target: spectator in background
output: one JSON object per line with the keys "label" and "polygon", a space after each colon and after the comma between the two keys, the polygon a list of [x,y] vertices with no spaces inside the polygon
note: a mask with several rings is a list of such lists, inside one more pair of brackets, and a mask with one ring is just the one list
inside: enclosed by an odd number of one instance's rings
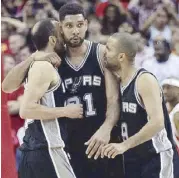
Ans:
{"label": "spectator in background", "polygon": [[[7,93],[8,103],[7,101],[8,111],[10,116],[11,122],[11,131],[14,148],[14,152],[15,154],[19,145],[18,139],[17,137],[17,133],[18,129],[24,125],[24,120],[20,118],[19,114],[20,102],[21,98],[23,94],[24,90],[23,86],[19,88],[19,89],[12,93],[8,94]],[[4,76],[6,76],[11,69],[15,66],[15,61],[13,57],[9,55],[6,55],[3,57],[4,61]]]}
{"label": "spectator in background", "polygon": [[14,59],[12,55],[11,57],[10,53],[9,55],[5,55],[3,56],[4,62],[4,75],[5,77],[8,73],[15,65],[16,64]]}
{"label": "spectator in background", "polygon": [[135,66],[138,68],[142,67],[144,61],[147,60],[152,60],[154,57],[154,52],[153,48],[147,46],[147,42],[145,38],[138,32],[139,33],[134,33],[133,35],[136,40],[136,41],[138,45],[138,49],[137,53],[135,57]]}
{"label": "spectator in background", "polygon": [[100,42],[100,39],[102,35],[101,32],[101,25],[98,19],[94,17],[90,20],[88,30],[89,35],[88,33],[88,39],[91,41],[96,42]]}
{"label": "spectator in background", "polygon": [[118,32],[118,29],[121,24],[126,20],[126,16],[121,14],[117,6],[110,4],[104,9],[104,16],[102,20],[102,24],[101,33],[104,35],[110,35],[114,33]]}
{"label": "spectator in background", "polygon": [[168,109],[169,114],[172,128],[173,138],[175,143],[177,147],[178,153],[179,155],[179,78],[175,78],[171,77],[162,81],[162,85],[165,98]]}
{"label": "spectator in background", "polygon": [[119,32],[121,33],[126,32],[131,34],[135,32],[135,29],[134,29],[132,24],[131,23],[126,21],[126,22],[123,23],[119,26],[118,31]]}
{"label": "spectator in background", "polygon": [[141,29],[146,20],[151,16],[154,11],[155,8],[158,3],[158,1],[152,0],[131,0],[128,6],[128,9],[131,14],[133,19],[133,23],[134,23],[136,28]]}
{"label": "spectator in background", "polygon": [[26,39],[24,35],[16,33],[12,34],[9,36],[9,45],[11,52],[14,56],[16,56],[20,50],[20,48],[26,44]]}
{"label": "spectator in background", "polygon": [[16,60],[16,64],[17,64],[23,61],[28,58],[31,54],[29,47],[26,45],[22,47],[21,46],[19,53],[17,55]]}
{"label": "spectator in background", "polygon": [[178,77],[179,75],[179,60],[178,60],[175,58],[171,58],[170,53],[170,48],[169,44],[163,37],[159,36],[157,36],[154,40],[154,53],[155,57],[153,59],[149,59],[144,61],[142,67],[143,67],[154,74],[161,83],[165,78],[167,78],[171,76]]}
{"label": "spectator in background", "polygon": [[177,27],[173,29],[172,36],[172,43],[171,41],[172,49],[172,53],[173,57],[174,57],[178,58],[179,61],[179,28],[178,29]]}
{"label": "spectator in background", "polygon": [[125,3],[121,2],[120,0],[104,0],[102,1],[98,1],[97,0],[95,9],[96,15],[99,19],[103,19],[104,15],[104,11],[109,4],[116,5],[114,6],[118,7],[119,10],[122,15],[125,15],[126,14],[126,10],[124,8],[124,3],[125,5],[126,7],[126,0]]}
{"label": "spectator in background", "polygon": [[32,44],[31,35],[31,29],[36,22],[40,20],[44,19],[48,17],[53,18],[57,20],[59,17],[58,18],[58,13],[53,6],[51,2],[47,0],[37,1],[29,0],[25,5],[23,11],[23,21],[27,24],[28,30],[26,37],[28,46],[29,46],[30,52],[34,52],[36,49],[33,43]]}
{"label": "spectator in background", "polygon": [[8,28],[8,24],[4,22],[2,22],[1,25],[1,51],[5,54],[10,54],[10,50],[9,46],[8,35],[9,29]]}
{"label": "spectator in background", "polygon": [[[152,40],[157,36],[160,35],[164,37],[170,44],[171,40],[172,33],[170,23],[173,27],[175,25],[179,25],[179,20],[177,17],[177,15],[174,8],[173,7],[171,3],[166,3],[161,5],[160,4],[157,9],[145,22],[141,28],[141,29],[143,32],[147,32],[148,31],[150,35],[150,45],[154,45],[152,44]],[[173,19],[173,23],[172,21]]]}
{"label": "spectator in background", "polygon": [[152,42],[153,40],[156,36],[160,35],[164,38],[170,43],[171,41],[171,30],[168,24],[169,20],[169,15],[165,8],[163,7],[160,8],[156,11],[154,15],[155,15],[154,21],[152,22],[150,27],[149,30],[150,35],[151,39],[150,38],[151,42],[150,42],[152,46]]}

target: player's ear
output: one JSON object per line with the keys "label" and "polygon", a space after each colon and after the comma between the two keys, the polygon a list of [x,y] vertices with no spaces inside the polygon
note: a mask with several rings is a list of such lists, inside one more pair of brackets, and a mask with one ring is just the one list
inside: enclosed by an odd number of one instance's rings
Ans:
{"label": "player's ear", "polygon": [[125,55],[125,54],[126,53],[119,53],[118,58],[121,63],[124,59]]}
{"label": "player's ear", "polygon": [[84,23],[86,30],[85,28],[86,32],[88,28],[88,21],[89,20],[85,19]]}
{"label": "player's ear", "polygon": [[57,40],[55,36],[49,36],[49,41],[52,46],[55,46]]}
{"label": "player's ear", "polygon": [[61,34],[63,34],[62,25],[62,23],[60,22],[58,22],[58,30],[59,30]]}

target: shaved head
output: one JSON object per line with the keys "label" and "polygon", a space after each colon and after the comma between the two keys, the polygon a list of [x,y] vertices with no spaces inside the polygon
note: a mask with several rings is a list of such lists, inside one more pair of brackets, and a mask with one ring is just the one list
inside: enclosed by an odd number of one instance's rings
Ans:
{"label": "shaved head", "polygon": [[49,40],[49,37],[55,35],[55,30],[56,32],[55,26],[52,20],[50,19],[44,19],[46,20],[42,20],[36,23],[33,28],[31,32],[32,38],[33,41],[37,49],[40,50],[44,49],[47,45]]}
{"label": "shaved head", "polygon": [[109,38],[106,45],[105,56],[105,61],[106,67],[113,71],[117,71],[121,69],[122,67],[122,65],[129,65],[127,64],[133,65],[134,63],[135,56],[138,48],[136,39],[130,34],[128,33],[115,33]]}
{"label": "shaved head", "polygon": [[117,46],[116,47],[119,53],[125,53],[126,56],[129,61],[133,61],[137,52],[138,47],[135,39],[131,34],[127,33],[116,33],[112,35],[112,39],[113,38],[116,40],[117,44]]}
{"label": "shaved head", "polygon": [[33,41],[35,45],[38,50],[44,50],[49,44],[52,46],[53,46],[55,52],[59,55],[61,55],[64,51],[64,47],[63,40],[61,36],[61,30],[60,30],[58,22],[54,20],[50,19],[45,19],[40,21],[35,24],[31,32],[32,37],[32,41]]}

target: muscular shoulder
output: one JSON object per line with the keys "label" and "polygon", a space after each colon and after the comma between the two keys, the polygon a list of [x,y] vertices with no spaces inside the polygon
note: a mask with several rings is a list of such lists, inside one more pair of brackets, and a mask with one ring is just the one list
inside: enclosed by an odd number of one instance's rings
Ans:
{"label": "muscular shoulder", "polygon": [[31,70],[35,70],[39,71],[40,69],[40,71],[51,70],[49,71],[54,70],[54,68],[51,63],[50,63],[46,61],[35,61],[32,65],[30,69]]}
{"label": "muscular shoulder", "polygon": [[35,61],[32,65],[30,69],[28,74],[28,78],[33,78],[33,80],[42,80],[42,81],[46,80],[50,81],[49,80],[53,81],[56,74],[55,71],[54,67],[49,62],[45,61]]}
{"label": "muscular shoulder", "polygon": [[158,83],[155,77],[152,75],[148,73],[145,73],[140,76],[139,77],[137,81],[137,88],[139,93],[148,93],[156,91],[157,93],[157,91],[160,92],[160,88]]}
{"label": "muscular shoulder", "polygon": [[179,111],[178,111],[174,114],[174,118],[179,122]]}

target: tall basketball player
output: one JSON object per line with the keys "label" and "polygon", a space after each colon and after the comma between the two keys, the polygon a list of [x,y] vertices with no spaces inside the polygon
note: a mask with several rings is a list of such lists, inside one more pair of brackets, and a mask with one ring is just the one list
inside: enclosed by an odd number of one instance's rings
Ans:
{"label": "tall basketball player", "polygon": [[[58,70],[64,83],[63,92],[62,94],[60,88],[55,91],[55,99],[56,103],[60,103],[59,96],[64,96],[64,100],[67,105],[71,103],[82,103],[84,108],[83,119],[74,121],[67,120],[67,135],[68,133],[67,141],[68,151],[71,157],[71,162],[75,173],[78,178],[101,178],[110,177],[107,173],[112,172],[111,176],[115,177],[119,177],[122,172],[118,162],[118,167],[113,166],[109,169],[108,164],[108,160],[98,158],[104,145],[108,143],[110,139],[112,129],[116,123],[119,117],[118,88],[114,78],[109,71],[103,68],[103,59],[105,46],[85,40],[84,40],[87,29],[87,21],[83,10],[81,6],[77,4],[65,4],[60,10],[60,14],[61,28],[60,32],[62,33],[66,47],[66,54]],[[18,87],[22,81],[26,72],[29,67],[30,59],[25,62],[15,67],[6,78],[4,82],[4,89],[7,91],[11,91]],[[15,81],[12,80],[17,73],[19,79]],[[54,57],[50,57],[50,61],[54,61]],[[11,84],[7,82],[11,80]],[[98,160],[91,159],[93,157]]]}
{"label": "tall basketball player", "polygon": [[[55,68],[49,62],[43,61],[35,61],[31,63],[31,65],[27,77],[27,82],[25,86],[25,91],[20,108],[20,113],[22,117],[26,119],[25,125],[26,129],[25,136],[23,140],[24,141],[20,148],[22,152],[22,156],[21,161],[19,168],[19,178],[31,178],[35,177],[42,178],[75,178],[73,171],[66,154],[63,149],[64,147],[64,143],[61,137],[60,128],[58,123],[57,118],[65,117],[74,118],[82,118],[82,114],[83,108],[79,105],[69,105],[65,107],[55,107],[54,95],[54,91],[59,88],[61,88],[61,80],[59,75]],[[55,22],[50,20],[44,20],[37,23],[34,27],[32,31],[33,40],[38,50],[52,52],[62,52],[63,44],[58,37],[57,40],[57,33],[55,27]]]}
{"label": "tall basketball player", "polygon": [[168,78],[163,81],[162,80],[162,85],[165,98],[166,101],[168,105],[168,108],[170,119],[171,124],[172,128],[173,138],[177,147],[178,153],[179,155],[179,79],[170,77],[172,78]]}
{"label": "tall basketball player", "polygon": [[102,153],[101,157],[107,156],[110,158],[114,158],[118,155],[123,154],[124,157],[125,178],[174,178],[173,163],[173,146],[172,137],[168,113],[164,102],[162,93],[158,83],[154,75],[143,69],[136,69],[134,66],[134,59],[137,49],[137,45],[132,35],[125,33],[116,33],[109,38],[106,47],[106,64],[109,69],[114,72],[116,76],[120,76],[121,86],[122,113],[119,122],[121,130],[121,136],[123,139],[123,143],[111,143],[104,147]]}

